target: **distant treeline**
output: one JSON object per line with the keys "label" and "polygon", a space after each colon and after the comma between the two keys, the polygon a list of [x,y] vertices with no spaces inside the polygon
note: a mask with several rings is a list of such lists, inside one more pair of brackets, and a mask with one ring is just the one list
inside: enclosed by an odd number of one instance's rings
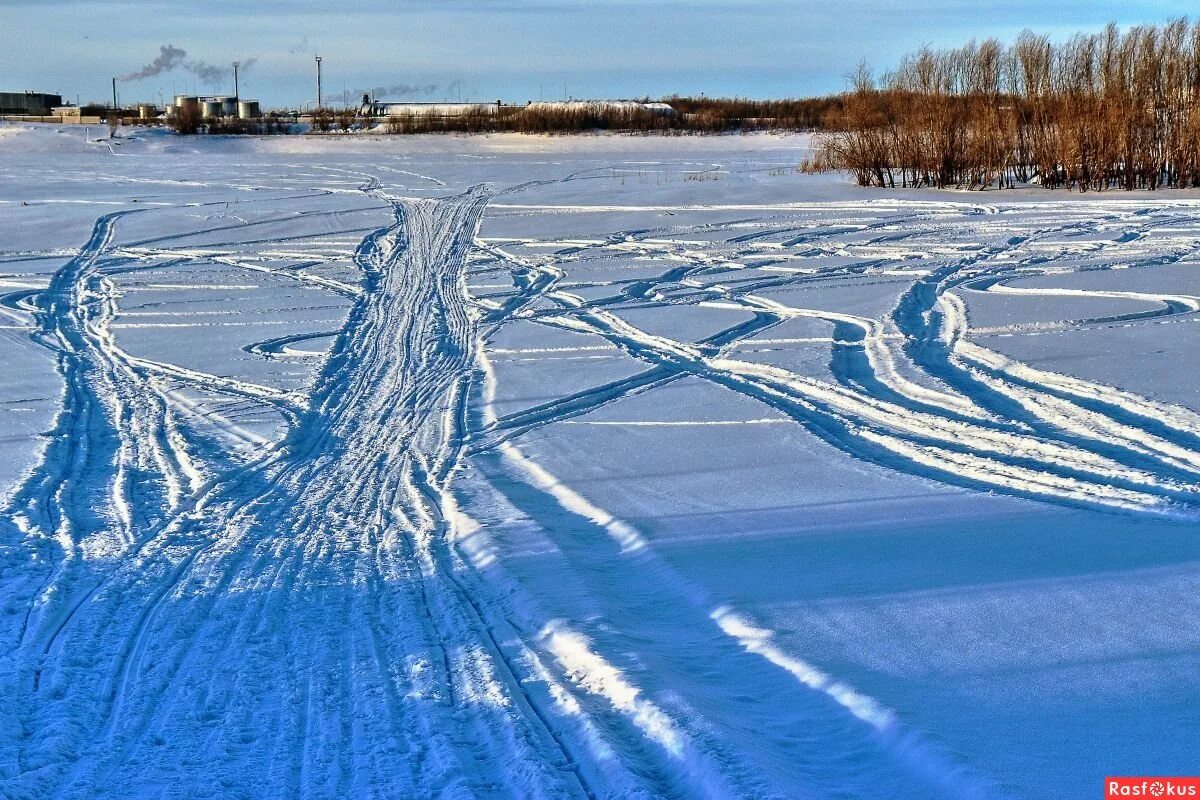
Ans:
{"label": "distant treeline", "polygon": [[951,50],[922,49],[878,81],[862,66],[840,104],[823,120],[826,130],[819,138],[817,166],[851,171],[861,185],[987,188],[1035,181],[1045,186],[1092,190],[1200,186],[1200,26],[1179,18],[1163,27],[1141,26],[1122,31],[1112,24],[1099,34],[1080,34],[1059,45],[1026,30],[1008,47],[992,39]]}
{"label": "distant treeline", "polygon": [[[716,133],[762,130],[785,131],[810,131],[820,128],[822,121],[840,114],[845,100],[842,96],[787,100],[755,100],[735,98],[697,98],[673,96],[657,102],[669,105],[670,109],[661,108],[647,99],[639,102],[605,102],[537,103],[522,107],[481,104],[467,111],[442,114],[420,111],[392,115],[382,120],[363,117],[353,108],[321,108],[311,115],[311,130],[320,133],[366,129],[378,122],[386,134],[517,132],[529,134],[567,134],[594,131],[673,134]],[[167,125],[181,134],[233,134],[264,135],[294,133],[299,130],[295,116],[269,114],[252,121],[233,119],[203,119],[197,107],[185,106],[168,119]]]}
{"label": "distant treeline", "polygon": [[552,104],[535,104],[531,106],[480,106],[477,110],[451,116],[404,114],[391,116],[383,123],[386,132],[400,134],[447,132],[464,133],[512,132],[532,134],[565,134],[599,130],[606,131],[655,133],[712,133],[757,130],[811,130],[817,128],[823,119],[842,105],[841,97],[769,101],[738,99],[670,97],[662,101],[675,110],[673,114],[651,109],[610,105],[603,103],[579,103],[556,106]]}
{"label": "distant treeline", "polygon": [[821,128],[824,120],[832,114],[841,110],[843,99],[839,96],[798,99],[770,100],[758,100],[718,98],[696,98],[675,96],[663,100],[678,112],[680,126],[693,131],[710,132],[753,130],[806,131]]}

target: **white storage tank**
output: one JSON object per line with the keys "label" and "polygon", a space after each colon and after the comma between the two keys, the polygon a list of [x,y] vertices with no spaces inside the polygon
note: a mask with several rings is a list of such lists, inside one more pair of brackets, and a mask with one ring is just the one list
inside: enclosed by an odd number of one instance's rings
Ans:
{"label": "white storage tank", "polygon": [[147,120],[156,118],[158,115],[158,111],[157,107],[151,104],[138,104],[138,116],[140,120]]}
{"label": "white storage tank", "polygon": [[223,114],[223,102],[220,100],[207,99],[200,102],[200,108],[202,117],[207,119],[220,118]]}
{"label": "white storage tank", "polygon": [[192,96],[176,96],[174,107],[177,113],[193,113],[198,114],[203,111],[198,97]]}
{"label": "white storage tank", "polygon": [[245,100],[237,102],[237,116],[241,119],[256,119],[261,116],[261,112],[259,102],[255,100]]}
{"label": "white storage tank", "polygon": [[221,102],[221,116],[230,117],[236,116],[238,112],[238,103],[236,98],[227,96],[225,97],[214,98]]}

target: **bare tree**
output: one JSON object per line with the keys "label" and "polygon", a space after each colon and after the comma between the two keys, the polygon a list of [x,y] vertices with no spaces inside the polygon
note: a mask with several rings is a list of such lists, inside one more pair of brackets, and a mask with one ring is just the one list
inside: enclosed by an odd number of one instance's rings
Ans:
{"label": "bare tree", "polygon": [[168,125],[179,134],[189,135],[196,134],[200,129],[202,122],[202,117],[199,107],[193,103],[185,103],[178,107],[175,114],[169,118]]}
{"label": "bare tree", "polygon": [[334,121],[334,115],[329,109],[323,108],[318,108],[313,114],[312,120],[313,128],[320,132],[329,132],[332,128]]}
{"label": "bare tree", "polygon": [[818,163],[850,171],[861,184],[891,186],[898,174],[902,185],[984,188],[1034,181],[1046,186],[1090,190],[1200,186],[1200,27],[1180,18],[1163,27],[1143,26],[1122,31],[1112,24],[1099,34],[1079,34],[1055,46],[1046,38],[1025,30],[1010,47],[991,39],[950,50],[923,49],[903,59],[897,69],[877,81],[861,70],[854,77],[841,107],[820,139]]}

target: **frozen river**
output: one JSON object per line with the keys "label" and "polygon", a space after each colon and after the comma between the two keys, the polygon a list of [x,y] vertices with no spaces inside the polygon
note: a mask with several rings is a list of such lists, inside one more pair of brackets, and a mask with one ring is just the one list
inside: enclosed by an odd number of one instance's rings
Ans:
{"label": "frozen river", "polygon": [[1200,706],[1200,200],[1186,193],[882,192],[795,170],[810,149],[806,137],[311,137],[189,139],[145,132],[92,142],[81,128],[0,127],[0,798],[403,797],[1096,798],[1104,776],[1194,773]]}

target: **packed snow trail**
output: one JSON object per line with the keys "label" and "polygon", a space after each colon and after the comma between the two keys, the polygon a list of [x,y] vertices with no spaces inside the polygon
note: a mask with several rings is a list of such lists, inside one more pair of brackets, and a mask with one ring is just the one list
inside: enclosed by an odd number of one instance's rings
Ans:
{"label": "packed snow trail", "polygon": [[[996,797],[1013,781],[992,752],[962,746],[974,734],[1007,751],[1024,744],[974,726],[977,704],[938,699],[956,674],[889,672],[888,620],[864,611],[845,626],[836,620],[846,589],[882,587],[878,603],[896,603],[940,552],[874,574],[870,541],[839,565],[799,543],[821,515],[821,486],[748,487],[738,466],[712,465],[725,481],[703,491],[653,469],[623,474],[622,455],[646,464],[687,427],[697,454],[742,424],[768,422],[805,456],[911,492],[935,497],[1056,514],[1106,530],[1159,531],[1200,518],[1200,417],[1132,379],[1078,377],[985,336],[1126,327],[1188,332],[1200,303],[1187,283],[1078,273],[1175,264],[1195,253],[1194,217],[1100,199],[1093,205],[998,206],[883,198],[852,202],[712,203],[670,189],[659,203],[557,193],[570,180],[606,181],[606,166],[547,180],[560,164],[440,166],[446,179],[379,167],[417,180],[406,189],[386,188],[362,166],[235,164],[286,194],[229,203],[151,203],[97,219],[82,249],[44,244],[0,258],[62,265],[38,280],[2,276],[5,339],[51,352],[64,391],[50,430],[0,516],[0,797],[610,797]],[[785,524],[732,543],[715,578],[694,554],[753,522],[768,500],[795,509]],[[424,201],[389,192],[448,194],[481,177],[526,181],[505,193],[549,187],[548,204],[492,204],[490,188]],[[1002,317],[977,328],[968,315],[999,300],[1022,305],[1051,297],[1048,320]],[[957,564],[973,580],[998,580],[988,548],[971,542]],[[1012,608],[989,625],[1023,642]],[[664,449],[676,472],[694,471],[694,457]],[[231,408],[262,425],[252,433],[220,413]],[[1012,647],[1002,653],[1020,666],[1037,648]],[[842,587],[825,585],[825,571],[854,571]],[[754,555],[771,538],[779,549],[769,565]],[[938,484],[1041,501],[1016,503]],[[1074,646],[1089,637],[1053,620]],[[953,715],[929,716],[925,704],[952,706]],[[553,426],[570,420],[606,428]]]}
{"label": "packed snow trail", "polygon": [[[684,377],[703,379],[780,410],[853,458],[937,481],[1061,504],[1192,522],[1200,515],[1196,413],[1100,384],[1032,368],[965,340],[971,330],[953,287],[989,288],[999,281],[1061,272],[1067,248],[1051,257],[1037,250],[1041,240],[1090,232],[1093,226],[1070,222],[975,246],[917,273],[888,316],[876,318],[792,305],[759,295],[762,291],[861,275],[885,264],[866,262],[779,277],[738,277],[727,240],[696,256],[670,241],[644,241],[663,232],[624,231],[580,245],[566,242],[549,257],[514,256],[493,240],[479,247],[510,270],[514,291],[480,302],[497,324],[519,319],[568,331],[572,342],[601,341],[648,366],[646,370],[480,420],[471,440],[471,456],[495,492],[525,515],[520,524],[534,530],[525,546],[537,551],[539,563],[582,584],[580,617],[603,619],[604,648],[583,642],[584,653],[635,651],[643,682],[674,674],[663,693],[684,709],[678,716],[734,726],[743,720],[721,718],[730,703],[705,707],[715,690],[693,691],[704,675],[680,680],[670,655],[656,648],[657,630],[705,631],[695,612],[706,600],[663,568],[651,539],[584,496],[606,491],[577,483],[578,493],[520,454],[511,441],[539,427],[581,416]],[[819,740],[825,761],[816,775],[838,774],[848,796],[873,796],[872,781],[888,760],[873,752],[856,771],[832,766],[843,752],[879,747],[914,771],[892,785],[920,796],[1003,796],[1001,791],[905,731],[883,705],[786,646],[775,646],[769,627],[717,605],[710,615],[721,631],[813,692],[831,697],[868,732],[836,730],[837,708],[806,712],[811,698],[788,700],[789,716]],[[775,324],[802,316],[831,323],[829,380],[737,357],[738,342]],[[755,314],[753,319],[693,341],[640,328],[623,313],[701,304]],[[634,281],[570,282],[570,262],[586,249],[596,269],[631,252],[676,257],[691,264]],[[1188,295],[1080,290],[1073,296],[1161,303],[1163,308],[1078,320],[1079,326],[1192,315],[1196,306]],[[790,789],[808,788],[809,754],[788,748]],[[1117,253],[1114,268],[1176,261],[1195,251],[1191,242],[1132,264]],[[749,675],[748,667],[724,668],[718,648],[707,647],[704,667],[726,674]],[[601,425],[686,424],[623,420],[619,410]],[[607,597],[637,598],[634,613],[623,601],[595,611]],[[609,664],[580,668],[581,680],[609,671]],[[605,534],[617,544],[600,557],[595,540]],[[1131,239],[1123,237],[1092,249],[1119,249]],[[1146,229],[1179,223],[1166,219],[1139,223]],[[681,239],[703,227],[672,230]],[[567,434],[552,432],[544,439],[558,444]],[[584,343],[561,350],[601,349]],[[599,286],[610,286],[620,293],[601,295]]]}
{"label": "packed snow trail", "polygon": [[[441,491],[456,457],[458,411],[474,357],[475,333],[462,283],[462,265],[488,194],[480,188],[444,201],[395,201],[396,223],[369,236],[356,255],[367,276],[365,290],[320,377],[310,410],[276,452],[210,487],[191,510],[179,515],[101,578],[89,598],[54,628],[53,644],[39,654],[44,631],[28,636],[18,651],[6,709],[21,708],[15,767],[0,774],[5,797],[137,797],[186,786],[191,797],[568,796],[583,794],[580,779],[526,700],[471,605],[456,586],[447,557]],[[102,222],[83,262],[102,249],[109,223]]]}
{"label": "packed snow trail", "polygon": [[[1007,360],[969,341],[965,308],[952,289],[960,285],[990,290],[1004,280],[1052,270],[1065,253],[1047,256],[1034,249],[1042,238],[1086,232],[1116,216],[1085,223],[1072,221],[976,248],[917,278],[885,320],[789,306],[756,294],[761,291],[862,273],[885,262],[865,262],[804,274],[705,282],[702,276],[727,273],[729,260],[667,246],[667,251],[692,263],[608,297],[590,300],[562,288],[560,265],[516,259],[496,244],[484,249],[511,266],[517,292],[493,313],[513,310],[542,324],[601,337],[654,368],[644,373],[495,420],[473,445],[473,452],[545,424],[581,414],[617,399],[654,388],[684,374],[702,377],[780,409],[853,457],[939,481],[1064,503],[1194,519],[1200,499],[1198,474],[1200,416],[1093,383],[1047,374],[1045,380],[1031,381],[1034,370],[1011,364],[999,370]],[[800,316],[824,320],[835,326],[829,369],[837,384],[793,374],[790,370],[733,359],[729,346],[765,327]],[[619,317],[622,310],[705,303],[754,313],[758,320],[715,341],[684,343],[645,334]],[[1124,292],[1119,297],[1161,304],[1161,308],[1082,322],[1143,320],[1194,313],[1198,303],[1191,296]],[[625,231],[589,248],[663,250],[661,242],[644,243],[651,231]],[[1191,244],[1144,260],[1144,264],[1172,263],[1194,252]],[[525,313],[530,287],[554,303]],[[1179,224],[1176,217],[1140,222],[1145,230]],[[1071,296],[1111,299],[1113,292],[1079,290]],[[1095,248],[1120,247],[1132,240],[1122,237]],[[558,251],[574,258],[577,247]],[[740,245],[747,236],[726,240]]]}
{"label": "packed snow trail", "polygon": [[[35,337],[54,354],[65,389],[62,407],[42,453],[41,464],[10,501],[3,520],[3,537],[15,542],[18,535],[31,564],[0,560],[0,576],[11,595],[10,602],[24,602],[14,629],[5,633],[21,646],[17,659],[33,658],[32,681],[36,688],[42,672],[36,661],[54,645],[55,637],[81,603],[91,596],[106,570],[149,532],[166,521],[202,481],[198,465],[180,431],[163,388],[147,378],[115,344],[109,327],[116,310],[111,283],[105,274],[124,267],[122,259],[103,259],[115,225],[126,211],[100,217],[82,251],[57,271],[37,304]],[[12,676],[3,668],[0,680]]]}

